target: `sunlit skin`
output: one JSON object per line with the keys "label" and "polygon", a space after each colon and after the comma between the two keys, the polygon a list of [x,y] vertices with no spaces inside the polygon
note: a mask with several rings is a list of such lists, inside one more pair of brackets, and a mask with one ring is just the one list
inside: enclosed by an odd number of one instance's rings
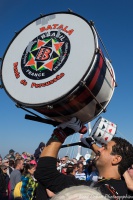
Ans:
{"label": "sunlit skin", "polygon": [[96,154],[95,161],[94,161],[96,165],[99,172],[99,176],[101,176],[107,178],[111,178],[120,179],[121,176],[120,175],[118,172],[118,164],[121,160],[122,159],[121,156],[117,155],[111,155],[112,150],[112,146],[116,145],[114,141],[111,141],[106,144],[105,144],[101,147],[99,147],[95,144],[93,144],[92,148],[93,150]]}

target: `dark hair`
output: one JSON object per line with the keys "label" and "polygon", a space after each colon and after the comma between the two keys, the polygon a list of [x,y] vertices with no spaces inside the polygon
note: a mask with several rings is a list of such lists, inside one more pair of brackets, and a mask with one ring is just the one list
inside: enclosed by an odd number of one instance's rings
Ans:
{"label": "dark hair", "polygon": [[120,175],[124,175],[122,174],[130,167],[133,162],[133,145],[131,144],[126,140],[122,138],[118,137],[115,137],[111,140],[114,141],[116,143],[113,147],[112,145],[112,150],[111,154],[114,155],[119,155],[123,158],[122,159],[119,164],[118,169],[118,173],[119,171]]}
{"label": "dark hair", "polygon": [[15,161],[13,160],[9,160],[9,166],[14,167]]}
{"label": "dark hair", "polygon": [[67,175],[71,174],[73,172],[74,168],[72,167],[68,167],[66,170]]}
{"label": "dark hair", "polygon": [[83,157],[85,161],[85,159],[84,156],[80,156],[79,160],[81,160]]}
{"label": "dark hair", "polygon": [[66,171],[67,175],[68,175],[72,173],[74,169],[74,164],[70,163],[69,164],[68,162]]}
{"label": "dark hair", "polygon": [[33,164],[25,164],[23,172],[24,177],[25,176],[30,173],[29,172],[28,170],[34,168],[36,166]]}
{"label": "dark hair", "polygon": [[16,168],[18,164],[23,160],[21,159],[16,159],[14,164],[14,168]]}

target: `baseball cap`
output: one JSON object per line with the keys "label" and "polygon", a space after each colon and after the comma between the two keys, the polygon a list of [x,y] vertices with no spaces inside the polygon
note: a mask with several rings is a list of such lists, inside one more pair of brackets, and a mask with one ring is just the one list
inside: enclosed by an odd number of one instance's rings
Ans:
{"label": "baseball cap", "polygon": [[31,160],[30,163],[31,164],[37,165],[37,162],[35,160]]}

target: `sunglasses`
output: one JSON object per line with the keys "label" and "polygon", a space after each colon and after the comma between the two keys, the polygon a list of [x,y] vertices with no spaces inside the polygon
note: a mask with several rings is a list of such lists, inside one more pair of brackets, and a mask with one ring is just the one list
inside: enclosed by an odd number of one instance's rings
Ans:
{"label": "sunglasses", "polygon": [[2,169],[5,170],[7,170],[7,168]]}
{"label": "sunglasses", "polygon": [[66,160],[61,160],[59,161],[64,162]]}

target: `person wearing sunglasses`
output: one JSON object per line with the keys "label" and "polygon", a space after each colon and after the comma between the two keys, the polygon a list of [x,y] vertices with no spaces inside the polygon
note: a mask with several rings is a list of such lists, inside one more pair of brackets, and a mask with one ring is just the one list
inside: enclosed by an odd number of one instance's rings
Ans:
{"label": "person wearing sunglasses", "polygon": [[0,168],[1,171],[0,176],[0,200],[8,200],[8,188],[9,178],[7,174],[7,166],[3,165],[1,165]]}

